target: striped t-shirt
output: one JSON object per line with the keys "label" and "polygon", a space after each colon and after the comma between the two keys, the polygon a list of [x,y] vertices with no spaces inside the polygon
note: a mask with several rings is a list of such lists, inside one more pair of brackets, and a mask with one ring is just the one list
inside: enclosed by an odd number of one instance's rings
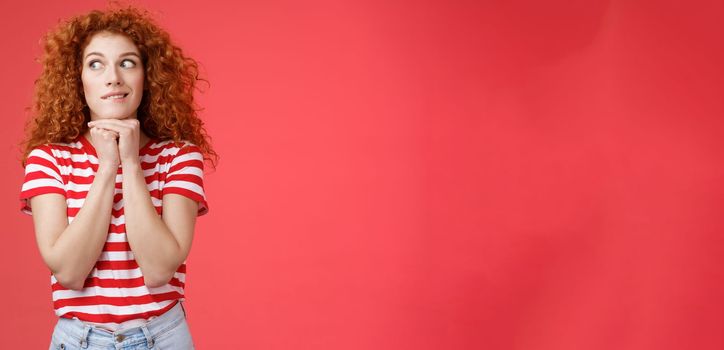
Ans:
{"label": "striped t-shirt", "polygon": [[[115,187],[114,200],[108,234],[102,253],[86,280],[82,290],[70,290],[60,285],[51,273],[52,298],[56,315],[66,318],[74,318],[112,330],[149,319],[165,312],[184,299],[186,262],[180,265],[170,282],[161,287],[150,288],[145,285],[141,271],[130,248],[125,231],[122,186],[122,166],[119,166]],[[82,135],[73,142],[45,144],[32,150],[26,159],[25,176],[20,196],[22,212],[32,215],[28,199],[34,196],[49,193],[57,193],[65,196],[67,205],[67,217],[70,225],[82,206],[98,169],[98,159],[93,145]],[[181,143],[152,139],[138,151],[148,190],[158,215],[162,215],[162,200],[164,195],[171,193],[182,195],[199,202],[198,216],[207,214],[208,208],[203,187],[203,157],[199,147],[189,142]]]}

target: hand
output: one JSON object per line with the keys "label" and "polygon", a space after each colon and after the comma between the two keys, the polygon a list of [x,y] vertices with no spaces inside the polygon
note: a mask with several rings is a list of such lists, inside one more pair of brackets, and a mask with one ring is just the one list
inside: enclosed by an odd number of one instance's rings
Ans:
{"label": "hand", "polygon": [[112,169],[117,169],[120,162],[117,140],[119,136],[117,132],[110,130],[95,128],[91,128],[90,131],[91,139],[90,141],[96,151],[100,167],[101,166],[108,167]]}
{"label": "hand", "polygon": [[112,119],[102,119],[93,121],[88,124],[92,129],[98,129],[113,132],[118,135],[118,140],[117,149],[121,164],[140,164],[139,154],[140,132],[140,122],[136,119],[126,119],[122,120]]}

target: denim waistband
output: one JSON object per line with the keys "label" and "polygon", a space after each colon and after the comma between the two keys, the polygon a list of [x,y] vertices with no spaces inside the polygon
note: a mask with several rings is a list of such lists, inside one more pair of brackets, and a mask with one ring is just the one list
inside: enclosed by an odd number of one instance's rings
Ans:
{"label": "denim waistband", "polygon": [[180,300],[173,307],[161,315],[152,319],[143,325],[114,332],[85,323],[77,319],[59,318],[56,330],[64,333],[78,342],[82,348],[86,348],[90,345],[104,347],[112,347],[121,348],[146,343],[150,349],[153,347],[154,339],[171,330],[185,320],[185,311]]}

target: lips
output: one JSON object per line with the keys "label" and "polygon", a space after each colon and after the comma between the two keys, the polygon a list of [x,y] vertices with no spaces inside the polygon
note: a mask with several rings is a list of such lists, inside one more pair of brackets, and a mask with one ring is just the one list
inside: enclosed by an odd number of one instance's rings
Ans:
{"label": "lips", "polygon": [[124,98],[130,93],[118,92],[113,92],[100,97],[105,100],[112,99],[110,100]]}

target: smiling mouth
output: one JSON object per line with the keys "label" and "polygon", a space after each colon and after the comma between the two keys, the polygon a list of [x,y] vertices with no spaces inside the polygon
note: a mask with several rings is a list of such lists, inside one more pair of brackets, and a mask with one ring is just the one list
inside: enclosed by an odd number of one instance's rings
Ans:
{"label": "smiling mouth", "polygon": [[124,98],[129,95],[127,94],[129,93],[124,93],[126,94],[118,94],[105,97],[102,97],[102,99],[107,100],[123,99]]}

